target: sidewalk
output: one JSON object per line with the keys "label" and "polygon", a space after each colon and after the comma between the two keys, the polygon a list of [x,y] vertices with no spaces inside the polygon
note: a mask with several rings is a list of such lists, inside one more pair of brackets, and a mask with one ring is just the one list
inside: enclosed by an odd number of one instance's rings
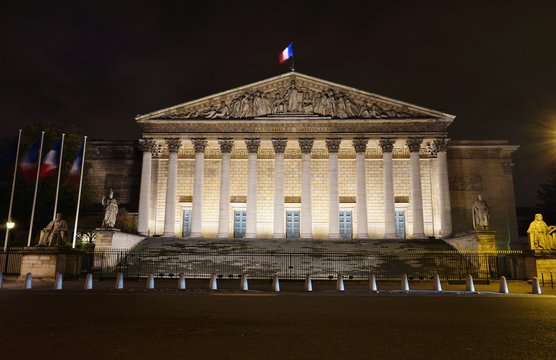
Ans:
{"label": "sidewalk", "polygon": [[[155,279],[155,290],[146,290],[147,278],[124,280],[124,292],[158,292],[177,291],[177,279]],[[340,294],[336,290],[336,279],[331,280],[312,280],[313,294]],[[358,280],[344,280],[345,294],[371,294],[368,290],[368,282]],[[304,290],[304,282],[295,280],[280,280],[281,294],[294,293],[303,293],[307,294]],[[416,281],[409,283],[410,290],[409,294],[434,294],[432,281]],[[272,280],[249,280],[249,293],[272,293]],[[531,294],[531,283],[526,281],[507,281],[510,294],[522,295]],[[209,292],[209,279],[187,279],[187,292]],[[218,279],[218,292],[240,292],[240,279]],[[378,293],[397,294],[408,294],[400,290],[400,282],[385,282],[377,281]],[[24,281],[16,279],[18,277],[4,276],[4,288],[0,291],[11,290],[24,290]],[[115,291],[115,279],[96,280],[95,278],[92,291]],[[491,281],[490,284],[475,283],[475,290],[479,293],[499,293],[499,281]],[[454,283],[442,282],[442,288],[444,292],[466,294],[465,283]],[[84,279],[63,281],[63,291],[83,291]],[[51,290],[54,286],[54,281],[33,279],[33,290]],[[551,288],[550,282],[545,283],[545,287],[541,286],[542,294],[556,296],[556,288]]]}

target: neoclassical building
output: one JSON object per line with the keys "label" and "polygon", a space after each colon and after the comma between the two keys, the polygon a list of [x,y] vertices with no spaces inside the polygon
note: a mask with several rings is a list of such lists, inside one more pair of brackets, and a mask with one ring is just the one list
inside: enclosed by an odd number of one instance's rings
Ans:
{"label": "neoclassical building", "polygon": [[[136,156],[132,143],[92,142],[89,177],[99,192],[118,183],[113,179],[140,177],[140,181],[121,179],[121,189],[115,188],[116,196],[132,205],[137,196],[138,230],[140,234],[187,238],[310,239],[405,239],[444,238],[460,235],[472,230],[471,204],[481,195],[487,200],[491,213],[490,222],[499,242],[506,244],[517,238],[511,154],[518,148],[503,141],[457,141],[449,139],[447,130],[455,116],[326,81],[295,72],[289,73],[136,117],[143,134],[139,142],[140,155]],[[119,148],[119,157],[114,155],[114,148]]]}

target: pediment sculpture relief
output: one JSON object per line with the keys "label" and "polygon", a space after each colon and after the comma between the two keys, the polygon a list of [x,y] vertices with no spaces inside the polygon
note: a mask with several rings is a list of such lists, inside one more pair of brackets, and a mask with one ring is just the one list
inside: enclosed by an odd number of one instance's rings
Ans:
{"label": "pediment sculpture relief", "polygon": [[204,104],[193,107],[187,106],[169,111],[158,118],[165,119],[188,119],[192,118],[213,119],[244,119],[274,115],[317,115],[343,119],[354,118],[384,119],[389,118],[422,118],[431,116],[408,109],[409,107],[379,102],[374,99],[357,99],[342,90],[329,88],[321,90],[313,89],[291,80],[289,84],[273,89],[248,89],[228,99],[222,99],[213,103],[209,100]]}

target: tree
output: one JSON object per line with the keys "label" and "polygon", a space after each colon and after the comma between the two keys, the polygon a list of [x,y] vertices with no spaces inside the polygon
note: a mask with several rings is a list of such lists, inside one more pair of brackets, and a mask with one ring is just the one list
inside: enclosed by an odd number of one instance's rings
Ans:
{"label": "tree", "polygon": [[[78,186],[66,184],[64,182],[80,147],[83,137],[80,130],[72,125],[55,126],[51,124],[40,124],[27,127],[23,129],[20,151],[20,162],[25,153],[40,136],[41,131],[45,131],[43,147],[43,158],[61,136],[62,132],[66,134],[65,138],[61,170],[61,176],[57,212],[62,213],[72,230],[76,210]],[[18,173],[14,196],[14,201],[12,211],[12,219],[16,224],[16,228],[10,232],[10,243],[14,246],[21,246],[26,245],[27,241],[35,185],[35,181],[27,181]],[[33,234],[32,244],[36,242],[39,234],[39,230],[51,221],[53,217],[57,176],[57,171],[52,175],[39,181],[33,226]],[[0,173],[0,188],[6,189],[0,193],[1,218],[4,231],[8,211],[13,172],[13,159],[11,165],[11,170]],[[86,176],[84,176],[83,188],[81,200],[81,209],[91,206],[91,195],[86,182]],[[1,237],[0,243],[3,244],[4,236]]]}
{"label": "tree", "polygon": [[540,184],[537,193],[537,197],[540,202],[537,206],[541,209],[545,218],[549,218],[554,219],[554,215],[556,212],[556,165],[554,165],[549,168],[547,172],[546,181]]}

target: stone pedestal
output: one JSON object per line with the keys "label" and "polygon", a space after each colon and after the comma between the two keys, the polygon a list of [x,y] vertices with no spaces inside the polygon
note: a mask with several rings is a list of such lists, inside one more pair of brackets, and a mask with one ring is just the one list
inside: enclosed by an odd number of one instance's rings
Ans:
{"label": "stone pedestal", "polygon": [[51,280],[55,280],[56,274],[61,273],[67,276],[78,276],[80,271],[81,251],[55,248],[56,247],[27,247],[22,252],[22,256],[20,272],[20,280],[25,279],[27,273],[31,273],[34,278]]}
{"label": "stone pedestal", "polygon": [[119,233],[120,231],[119,229],[109,228],[96,228],[95,231],[96,234],[95,239],[95,248],[113,248],[114,233]]}
{"label": "stone pedestal", "polygon": [[496,251],[496,232],[489,230],[480,230],[474,232],[477,242],[477,251],[481,252],[482,251]]}
{"label": "stone pedestal", "polygon": [[526,257],[525,260],[526,275],[528,279],[532,279],[533,277],[537,277],[540,282],[544,275],[544,278],[545,283],[550,283],[550,278],[551,272],[556,282],[556,252],[548,252],[546,251],[542,252],[531,250]]}

